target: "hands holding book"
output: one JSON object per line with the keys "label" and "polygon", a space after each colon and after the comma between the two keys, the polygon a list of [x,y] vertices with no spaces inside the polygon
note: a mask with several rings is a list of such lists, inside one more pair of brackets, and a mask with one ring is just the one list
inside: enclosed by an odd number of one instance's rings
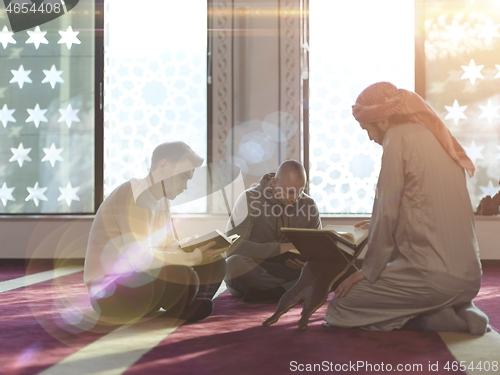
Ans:
{"label": "hands holding book", "polygon": [[[306,263],[302,261],[299,259],[295,258],[291,258],[285,260],[284,264],[292,269],[301,270],[305,264]],[[297,254],[297,256],[301,256],[299,252],[292,243],[281,243],[280,246],[280,254],[290,253],[295,254]]]}
{"label": "hands holding book", "polygon": [[305,263],[298,259],[289,259],[285,261],[285,265],[293,269],[300,270],[302,269],[305,264]]}

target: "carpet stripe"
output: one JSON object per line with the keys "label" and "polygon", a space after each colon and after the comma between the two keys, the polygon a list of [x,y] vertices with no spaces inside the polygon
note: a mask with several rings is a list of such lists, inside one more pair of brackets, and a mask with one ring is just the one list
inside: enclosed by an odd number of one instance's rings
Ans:
{"label": "carpet stripe", "polygon": [[[147,353],[180,327],[179,320],[158,318],[130,325],[123,326],[90,344],[69,356],[53,366],[40,373],[39,375],[120,375]],[[224,281],[215,295],[214,299],[226,290]]]}
{"label": "carpet stripe", "polygon": [[83,267],[79,266],[72,266],[70,267],[62,267],[47,271],[37,273],[4,281],[0,282],[0,293],[5,292],[24,287],[54,279],[60,277],[83,271]]}
{"label": "carpet stripe", "polygon": [[178,321],[171,319],[151,319],[146,322],[123,326],[90,344],[71,355],[67,357],[57,364],[40,373],[39,375],[66,375],[70,374],[75,375],[114,375],[121,374],[125,371],[141,357],[145,353],[160,343],[163,339],[176,330],[179,326]]}
{"label": "carpet stripe", "polygon": [[[489,372],[484,369],[485,362],[489,362],[491,366],[494,360],[500,366],[500,334],[493,330],[482,336],[474,336],[463,333],[439,332],[441,338],[457,361],[459,366],[461,361],[467,367],[472,364],[475,368],[481,362],[483,368],[480,372],[479,368],[474,370],[470,369],[464,371],[470,375],[487,373],[496,374],[500,374],[500,368],[494,370],[491,367]],[[440,364],[442,370],[445,364]]]}

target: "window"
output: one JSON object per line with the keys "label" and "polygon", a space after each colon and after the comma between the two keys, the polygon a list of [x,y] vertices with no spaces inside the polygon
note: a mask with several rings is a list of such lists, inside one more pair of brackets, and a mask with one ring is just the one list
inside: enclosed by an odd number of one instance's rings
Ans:
{"label": "window", "polygon": [[[171,141],[184,141],[199,155],[206,158],[207,152],[207,69],[206,65],[207,43],[207,0],[176,1],[172,0],[144,0],[139,3],[134,0],[110,0],[106,2],[105,23],[105,77],[104,196],[109,195],[117,186],[133,177],[142,178],[148,173],[151,153],[158,144]],[[195,213],[206,212],[206,199],[176,208],[177,212],[182,211]]]}
{"label": "window", "polygon": [[380,0],[324,1],[310,0],[310,56],[310,121],[309,125],[310,193],[317,203],[321,213],[350,214],[371,213],[375,187],[380,167],[381,147],[371,142],[352,116],[351,107],[359,93],[370,84],[381,80],[390,81],[400,87],[414,91],[414,33],[415,27],[414,4],[413,0]]}
{"label": "window", "polygon": [[500,52],[500,1],[476,1],[434,1],[426,7],[425,32],[425,46],[426,96],[428,101],[444,121],[452,133],[464,148],[476,167],[475,176],[467,180],[473,206],[477,207],[481,199],[487,195],[492,196],[499,191],[498,182],[500,178]]}
{"label": "window", "polygon": [[[51,11],[59,9],[66,14],[35,27],[13,33],[6,11],[0,21],[0,183],[0,213],[15,214],[87,213],[94,212],[94,96],[94,67],[95,61],[94,42],[94,0],[82,0],[70,11],[66,5]],[[60,2],[53,1],[41,3],[46,7]],[[20,1],[12,1],[9,5],[15,6]]]}

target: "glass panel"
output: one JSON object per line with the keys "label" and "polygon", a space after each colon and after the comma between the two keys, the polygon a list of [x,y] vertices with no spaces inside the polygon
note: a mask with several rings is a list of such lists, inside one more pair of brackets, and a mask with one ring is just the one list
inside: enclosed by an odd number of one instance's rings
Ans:
{"label": "glass panel", "polygon": [[[144,0],[140,2],[133,0],[110,0],[106,2],[105,23],[105,32],[108,37],[105,43],[105,126],[104,195],[108,196],[117,186],[133,177],[142,178],[148,173],[151,153],[158,144],[171,141],[184,141],[198,154],[205,158],[207,154],[206,62],[207,44],[207,0],[176,1],[172,0]],[[206,212],[206,198],[196,202],[176,207],[177,212]]]}
{"label": "glass panel", "polygon": [[452,133],[463,147],[476,166],[476,172],[473,178],[467,179],[473,205],[475,209],[482,198],[488,195],[492,196],[500,190],[498,184],[500,177],[500,85],[500,2],[496,0],[473,1],[469,0],[448,1],[434,1],[427,5],[425,26],[426,36],[425,48],[426,58],[426,94],[427,100],[445,122]]}
{"label": "glass panel", "polygon": [[[11,22],[18,6],[23,3],[33,4],[28,1],[14,1],[10,3],[12,13],[0,12],[0,200],[0,213],[33,214],[56,213],[93,213],[94,207],[94,0],[81,0],[70,12],[41,25],[13,33]],[[63,11],[66,6],[60,7],[61,1],[54,0],[35,3],[47,13],[51,5],[52,12]]]}
{"label": "glass panel", "polygon": [[410,0],[352,0],[348,1],[310,0],[310,176],[310,193],[317,203],[321,213],[336,213],[340,214],[371,213],[374,196],[374,190],[380,167],[381,147],[371,142],[352,116],[351,108],[358,94],[367,86],[378,81],[389,81],[400,87],[414,91],[414,2]]}

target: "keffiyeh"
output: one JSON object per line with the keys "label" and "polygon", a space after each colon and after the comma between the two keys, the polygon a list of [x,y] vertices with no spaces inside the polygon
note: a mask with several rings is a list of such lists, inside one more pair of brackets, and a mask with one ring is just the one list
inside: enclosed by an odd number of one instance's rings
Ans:
{"label": "keffiyeh", "polygon": [[358,122],[363,123],[379,122],[381,126],[382,130],[388,130],[388,123],[383,121],[396,114],[403,115],[407,115],[411,121],[424,125],[433,133],[447,152],[457,164],[467,170],[470,177],[474,174],[475,168],[472,162],[465,152],[463,148],[451,134],[443,122],[429,105],[418,94],[404,89],[400,89],[388,82],[380,82],[369,86],[359,95],[353,108],[353,114]]}

